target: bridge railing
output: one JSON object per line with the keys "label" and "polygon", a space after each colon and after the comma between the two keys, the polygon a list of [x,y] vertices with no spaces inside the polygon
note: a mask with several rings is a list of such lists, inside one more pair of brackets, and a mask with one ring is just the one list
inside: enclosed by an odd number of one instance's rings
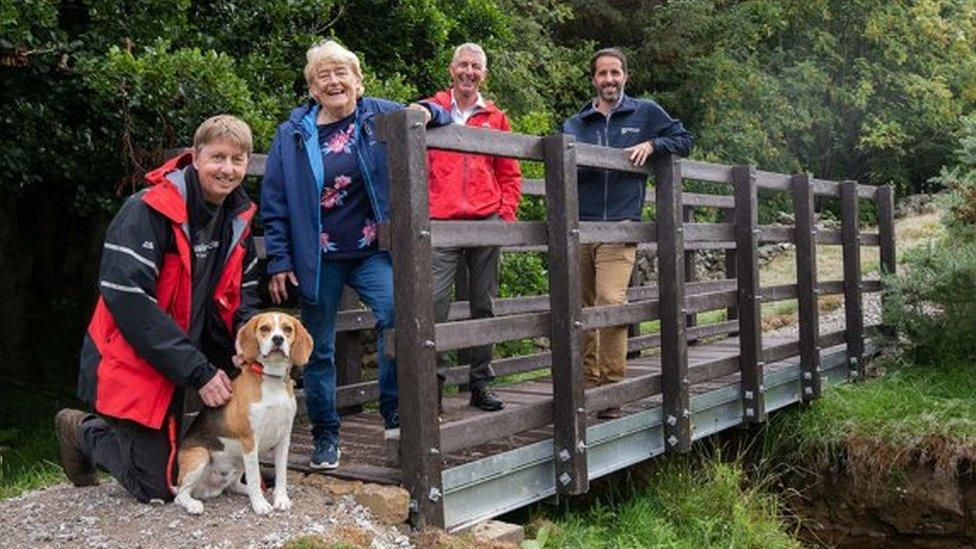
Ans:
{"label": "bridge railing", "polygon": [[[725,166],[656,155],[650,168],[634,168],[623,151],[576,143],[568,136],[539,137],[450,126],[426,132],[418,114],[404,110],[380,121],[380,137],[386,140],[390,159],[392,220],[390,243],[394,257],[397,319],[390,347],[397,357],[401,399],[402,436],[399,449],[403,481],[411,493],[416,524],[442,522],[439,479],[443,454],[552,424],[556,493],[577,494],[588,490],[586,462],[586,413],[655,395],[662,395],[666,448],[677,452],[691,449],[690,385],[739,372],[741,379],[744,421],[759,422],[765,419],[763,376],[765,363],[800,355],[805,401],[820,393],[819,347],[848,343],[852,378],[862,375],[863,333],[861,292],[880,290],[880,283],[860,280],[860,245],[880,245],[884,271],[895,271],[891,189],[819,180],[804,174],[790,176],[761,171],[749,166]],[[496,155],[544,162],[545,222],[430,221],[428,217],[426,155],[427,148]],[[491,414],[439,424],[436,406],[435,355],[439,352],[538,336],[550,338],[550,353],[502,360],[504,373],[551,367],[553,397]],[[549,295],[499,300],[495,319],[464,319],[463,305],[454,304],[451,322],[434,323],[430,258],[433,247],[493,246],[548,253]],[[583,308],[578,267],[580,244],[625,241],[657,252],[658,284],[629,289],[629,304]],[[632,347],[660,346],[662,372],[584,391],[582,371],[582,332],[609,326],[638,324],[650,320],[660,320],[660,334],[631,338]],[[579,221],[576,173],[579,166],[654,174],[654,222],[605,223]],[[800,336],[798,343],[763,348],[760,304],[787,299],[799,300]],[[769,241],[796,243],[797,284],[761,287],[758,268],[758,245]],[[734,265],[734,279],[688,282],[685,269],[689,250],[725,249]],[[689,367],[687,346],[691,330],[693,337],[738,332],[739,356]],[[760,226],[758,222],[758,189],[788,191],[794,196],[795,227]],[[846,330],[820,335],[817,323],[817,295],[845,294]],[[815,244],[840,244],[844,250],[844,280],[817,282]],[[842,230],[817,230],[814,224],[813,197],[819,195],[842,199]],[[876,200],[882,220],[878,234],[859,234],[858,199]],[[739,318],[712,326],[688,327],[688,315],[715,309],[735,309]],[[685,179],[731,185],[733,196],[681,193]],[[720,223],[688,223],[687,206],[720,208],[732,213]],[[450,379],[460,382],[465,368],[452,370]],[[539,184],[529,183],[529,194],[539,194]]]}
{"label": "bridge railing", "polygon": [[[861,280],[860,247],[879,246],[883,272],[895,272],[893,189],[816,179],[807,174],[787,175],[761,171],[749,166],[725,166],[663,155],[655,156],[650,167],[634,168],[623,151],[576,143],[568,136],[541,137],[454,126],[426,131],[418,113],[403,110],[380,120],[380,137],[388,143],[392,224],[381,232],[381,244],[391,249],[395,272],[396,327],[387,346],[398,362],[402,432],[393,450],[397,453],[415,524],[443,524],[441,472],[443,455],[552,424],[555,485],[558,493],[576,494],[588,491],[586,413],[661,394],[666,449],[687,452],[692,441],[690,386],[739,372],[741,378],[744,422],[764,421],[764,364],[800,356],[803,400],[810,401],[820,394],[819,348],[847,343],[851,378],[862,376],[863,335],[872,328],[863,326],[862,293],[882,290],[878,280]],[[545,179],[524,181],[523,194],[545,197],[546,220],[511,223],[480,221],[429,221],[426,156],[428,147],[544,162]],[[498,376],[550,368],[553,384],[552,397],[442,424],[438,422],[435,353],[492,343],[548,336],[551,350],[496,360],[492,366]],[[466,301],[453,302],[447,323],[434,323],[430,251],[435,247],[500,246],[506,253],[545,252],[549,267],[549,294],[495,300],[495,318],[472,320]],[[657,253],[657,283],[629,288],[627,304],[583,308],[578,269],[579,245],[600,242],[628,242]],[[576,175],[579,166],[610,169],[653,175],[654,189],[645,199],[656,210],[653,222],[604,223],[579,221]],[[660,347],[661,371],[584,391],[582,372],[582,332],[609,326],[639,324],[658,319],[659,334],[630,334],[628,351]],[[344,298],[337,324],[338,407],[352,410],[379,397],[376,381],[360,381],[358,331],[371,329],[376,321],[351,295]],[[799,338],[797,342],[763,347],[760,320],[761,304],[794,299],[798,300]],[[758,272],[758,245],[788,241],[796,244],[796,283],[762,287]],[[794,226],[765,226],[758,223],[758,193],[761,188],[790,193],[794,209]],[[692,365],[688,363],[688,342],[723,334],[739,334],[739,355]],[[817,298],[833,294],[844,294],[846,329],[820,334]],[[816,244],[842,245],[845,274],[841,280],[818,281]],[[694,281],[694,253],[704,250],[724,250],[725,279]],[[841,230],[816,229],[814,214],[814,196],[841,200]],[[878,211],[879,233],[859,232],[858,201],[875,201]],[[682,192],[686,180],[727,185],[730,195]],[[696,313],[726,309],[727,320],[702,327],[694,324]],[[721,223],[694,223],[694,208],[720,209]],[[466,365],[447,369],[447,385],[461,385],[468,379]],[[248,175],[263,175],[265,156],[253,154]]]}

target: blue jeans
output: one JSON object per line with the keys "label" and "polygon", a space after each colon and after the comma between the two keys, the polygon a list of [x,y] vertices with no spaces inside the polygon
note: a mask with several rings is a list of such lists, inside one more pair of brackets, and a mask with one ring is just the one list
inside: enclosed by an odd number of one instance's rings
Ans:
{"label": "blue jeans", "polygon": [[314,349],[304,374],[306,403],[312,425],[313,436],[318,440],[324,437],[338,442],[340,422],[336,406],[335,326],[343,287],[347,285],[353,288],[361,299],[371,310],[376,318],[377,350],[379,370],[380,411],[385,419],[396,412],[398,404],[395,361],[386,356],[384,336],[386,329],[394,327],[393,269],[390,255],[386,252],[379,252],[364,258],[323,260],[320,269],[318,304],[301,303],[302,320],[314,338]]}

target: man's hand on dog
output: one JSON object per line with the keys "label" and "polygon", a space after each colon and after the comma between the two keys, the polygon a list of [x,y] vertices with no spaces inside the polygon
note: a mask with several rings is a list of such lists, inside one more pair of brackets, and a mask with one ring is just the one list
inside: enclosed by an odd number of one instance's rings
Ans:
{"label": "man's hand on dog", "polygon": [[210,407],[218,407],[224,405],[231,399],[232,389],[231,380],[224,371],[218,369],[217,373],[209,382],[199,389],[199,393],[204,404]]}

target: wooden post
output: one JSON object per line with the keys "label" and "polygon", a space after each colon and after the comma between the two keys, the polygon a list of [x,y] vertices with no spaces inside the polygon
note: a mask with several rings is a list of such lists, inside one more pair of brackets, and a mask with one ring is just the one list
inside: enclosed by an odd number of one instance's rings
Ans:
{"label": "wooden post", "polygon": [[[878,216],[880,259],[882,275],[892,275],[896,273],[896,258],[894,216],[894,194],[892,186],[886,185],[878,188],[876,192],[876,200]],[[891,337],[895,335],[893,329],[888,325],[883,325],[882,330],[885,335]],[[887,298],[883,292],[882,297],[882,310],[885,310],[884,304]]]}
{"label": "wooden post", "polygon": [[817,296],[816,232],[814,222],[814,195],[809,174],[799,174],[792,177],[795,226],[794,237],[796,257],[800,359],[801,363],[801,397],[803,402],[807,403],[820,396],[821,386],[819,346],[819,318]]}
{"label": "wooden post", "polygon": [[670,452],[688,452],[691,448],[691,422],[686,331],[684,251],[682,213],[682,185],[681,168],[677,156],[666,154],[656,156],[653,163],[657,211],[656,228],[658,244],[658,266],[661,339],[662,386],[665,448]]}
{"label": "wooden post", "polygon": [[432,270],[426,158],[426,134],[422,113],[410,110],[401,110],[379,118],[378,128],[379,138],[387,142],[392,214],[392,233],[396,321],[395,340],[401,418],[400,459],[403,485],[410,493],[411,522],[417,527],[431,526],[444,527],[444,519],[441,476],[440,433],[437,408]]}
{"label": "wooden post", "polygon": [[[335,362],[337,370],[337,386],[344,386],[360,382],[362,378],[361,362],[362,358],[362,339],[359,331],[337,332],[335,340]],[[351,288],[345,287],[342,294],[340,310],[351,310],[359,308],[359,298]],[[344,415],[360,413],[362,409],[361,404],[340,409],[339,412]]]}
{"label": "wooden post", "polygon": [[861,287],[861,273],[857,181],[843,181],[841,185],[841,203],[845,314],[846,326],[845,333],[851,379],[862,379],[864,373],[862,361],[863,355],[863,317]]}
{"label": "wooden post", "polygon": [[586,455],[586,414],[584,396],[582,354],[582,299],[579,269],[579,220],[576,155],[573,138],[567,134],[543,138],[545,170],[549,264],[549,283],[553,393],[553,413],[556,490],[558,494],[580,494],[588,491],[588,473]]}
{"label": "wooden post", "polygon": [[[695,256],[696,252],[693,250],[684,250],[684,260],[685,282],[695,282],[697,275],[695,265]],[[683,211],[682,218],[684,223],[690,223],[694,222],[694,207],[690,206],[683,206]],[[686,315],[686,326],[690,328],[697,325],[697,315],[694,313]],[[694,339],[688,343],[695,343]]]}
{"label": "wooden post", "polygon": [[[724,253],[724,266],[726,279],[736,279],[736,249],[726,249]],[[722,212],[722,219],[723,223],[734,223],[735,219],[735,213],[734,209],[724,209]],[[738,319],[738,311],[737,307],[728,307],[726,310],[726,320],[734,320]],[[729,336],[736,336],[739,332],[731,332]]]}
{"label": "wooden post", "polygon": [[745,421],[750,423],[763,422],[766,418],[764,399],[763,372],[764,368],[760,308],[761,301],[758,259],[758,198],[754,166],[734,166],[732,173],[733,177],[735,208],[735,232],[737,252],[737,279],[739,319],[739,360]]}

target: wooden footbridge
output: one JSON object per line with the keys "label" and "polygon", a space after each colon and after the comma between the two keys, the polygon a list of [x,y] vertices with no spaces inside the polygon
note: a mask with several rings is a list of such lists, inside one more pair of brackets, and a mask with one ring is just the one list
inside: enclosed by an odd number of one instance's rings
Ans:
{"label": "wooden footbridge", "polygon": [[[880,246],[881,271],[895,272],[893,189],[760,171],[750,166],[726,166],[657,155],[650,169],[632,167],[623,151],[574,142],[568,135],[542,137],[450,126],[427,131],[418,112],[401,111],[380,120],[378,137],[387,142],[391,180],[392,223],[385,239],[394,257],[396,326],[388,346],[397,358],[402,428],[399,438],[385,441],[379,414],[368,409],[378,396],[377,384],[359,377],[359,331],[373,328],[374,318],[349,298],[339,316],[337,401],[345,413],[341,435],[342,465],[332,475],[402,485],[410,492],[412,523],[458,529],[555,495],[566,496],[587,493],[590,480],[664,453],[689,451],[693,441],[737,425],[764,422],[770,411],[818,397],[824,384],[863,377],[863,358],[875,350],[871,337],[881,326],[863,326],[862,293],[881,291],[880,280],[862,278],[861,246]],[[426,158],[427,147],[544,162],[545,182],[525,181],[525,194],[545,196],[546,221],[515,222],[429,221]],[[495,318],[470,320],[466,302],[454,302],[448,322],[435,324],[432,297],[431,248],[499,245],[508,253],[546,253],[550,294],[495,300]],[[537,371],[537,376],[496,388],[507,407],[489,414],[468,406],[466,394],[445,397],[445,412],[438,418],[435,353],[540,336],[548,339],[550,351],[496,360],[492,366],[498,376]],[[629,288],[627,305],[582,307],[578,265],[579,245],[602,242],[630,242],[657,253],[658,284]],[[603,223],[578,221],[577,174],[579,166],[652,174],[655,191],[647,193],[656,213],[654,222]],[[584,330],[635,324],[659,319],[659,334],[631,333],[627,380],[584,390],[581,347]],[[796,284],[761,286],[757,263],[760,243],[793,242],[796,248]],[[764,338],[760,323],[761,304],[794,299],[798,300],[799,338]],[[758,193],[761,188],[787,193],[794,206],[795,226],[758,225]],[[713,281],[693,281],[694,251],[724,249],[727,278]],[[819,331],[817,298],[832,294],[843,294],[846,329],[829,333]],[[840,245],[843,249],[843,280],[818,280],[816,244]],[[814,197],[840,200],[842,224],[838,231],[815,228]],[[306,471],[312,442],[307,425],[298,424],[293,439],[292,466]],[[859,231],[859,203],[874,201],[880,222],[877,234]],[[726,184],[732,195],[682,193],[686,181]],[[722,223],[694,223],[689,213],[692,208],[714,208],[723,211]],[[729,320],[710,325],[695,325],[696,313],[724,308]],[[594,418],[596,410],[622,404],[624,417],[605,421]],[[467,382],[466,365],[447,371],[447,387]],[[255,156],[249,174],[261,175],[265,159]]]}

